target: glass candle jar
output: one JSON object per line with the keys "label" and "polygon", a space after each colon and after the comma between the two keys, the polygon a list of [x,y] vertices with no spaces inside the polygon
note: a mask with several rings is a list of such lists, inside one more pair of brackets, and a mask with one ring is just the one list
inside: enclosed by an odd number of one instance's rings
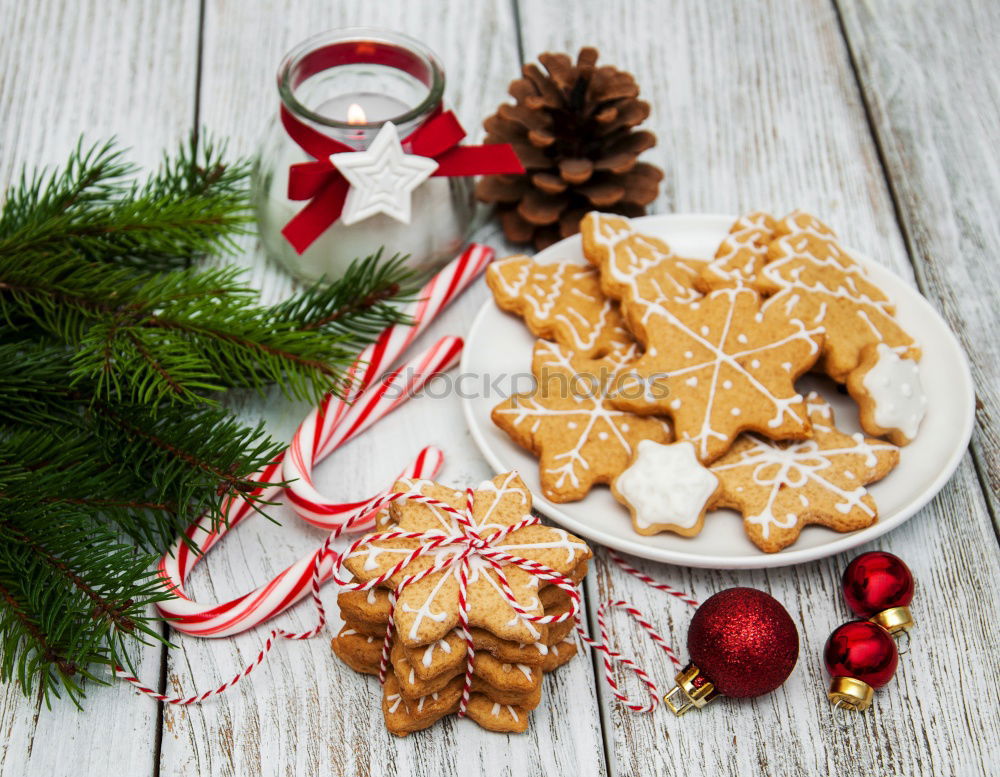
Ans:
{"label": "glass candle jar", "polygon": [[[433,53],[414,40],[398,33],[362,28],[331,31],[305,41],[286,56],[278,71],[278,91],[283,109],[301,124],[360,152],[366,149],[386,122],[392,121],[403,140],[441,110],[446,76]],[[284,227],[307,203],[289,198],[289,170],[292,165],[316,161],[289,136],[278,114],[270,123],[257,156],[254,174],[254,203],[261,240],[266,253],[302,280],[337,280],[354,259],[369,256],[382,247],[385,255],[408,254],[410,266],[419,271],[435,269],[454,257],[466,240],[475,213],[472,177],[430,177],[411,193],[411,216],[408,224],[382,212],[349,225],[338,218],[300,253],[281,232]]]}

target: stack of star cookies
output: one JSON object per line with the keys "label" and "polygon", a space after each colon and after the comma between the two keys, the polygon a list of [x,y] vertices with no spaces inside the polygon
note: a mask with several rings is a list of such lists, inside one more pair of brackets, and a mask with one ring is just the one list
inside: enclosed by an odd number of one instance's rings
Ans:
{"label": "stack of star cookies", "polygon": [[[571,599],[562,588],[511,563],[502,567],[503,580],[485,557],[473,555],[466,568],[469,633],[475,648],[467,716],[484,728],[505,732],[526,731],[530,712],[541,703],[543,676],[570,660],[578,648],[572,636],[574,620],[540,624],[515,612],[501,589],[506,584],[521,608],[531,616],[570,613]],[[468,662],[467,644],[459,626],[459,564],[403,587],[392,611],[394,620],[382,706],[386,726],[391,733],[402,736],[427,727],[460,708]],[[490,536],[530,515],[531,494],[516,473],[506,473],[482,484],[473,494],[472,524],[489,547],[548,567],[576,584],[585,576],[591,552],[584,542],[562,530],[535,523],[492,542]],[[454,543],[434,549],[371,590],[345,590],[337,598],[345,625],[333,640],[333,651],[346,663],[359,672],[378,675],[391,606],[390,594],[404,579],[465,550],[467,546]],[[468,529],[454,515],[436,506],[401,500],[390,505],[385,526],[428,536],[426,540],[377,540],[362,545],[344,564],[358,583],[379,578],[415,549],[438,536],[466,535]],[[461,510],[466,506],[466,493],[427,481],[405,479],[396,483],[393,490],[428,495]]]}
{"label": "stack of star cookies", "polygon": [[[677,256],[665,241],[641,232],[625,217],[589,213],[580,225],[587,267],[567,262],[540,264],[520,255],[493,264],[486,277],[499,307],[521,316],[538,340],[533,353],[534,392],[514,395],[493,409],[493,422],[540,458],[540,483],[545,497],[560,503],[584,498],[594,484],[608,484],[632,515],[633,526],[641,535],[669,531],[690,537],[700,532],[707,510],[723,506],[742,511],[748,537],[763,550],[773,552],[792,544],[805,524],[818,523],[839,531],[852,531],[875,522],[878,508],[863,486],[884,477],[898,462],[898,449],[914,438],[927,405],[919,381],[919,350],[896,319],[893,305],[827,226],[811,215],[798,210],[779,220],[759,211],[737,219],[710,261]],[[858,404],[861,427],[872,437],[845,434],[836,428],[830,407],[819,395],[801,396],[795,382],[807,371],[821,372],[844,386]]]}

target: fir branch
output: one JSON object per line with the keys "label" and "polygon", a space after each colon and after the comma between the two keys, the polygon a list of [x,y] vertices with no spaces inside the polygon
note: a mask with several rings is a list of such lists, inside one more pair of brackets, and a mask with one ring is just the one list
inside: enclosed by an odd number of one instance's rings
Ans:
{"label": "fir branch", "polygon": [[165,156],[160,170],[141,185],[134,181],[135,168],[121,161],[121,154],[111,142],[85,149],[79,144],[62,172],[32,176],[22,174],[21,182],[8,195],[0,221],[0,257],[14,255],[29,259],[69,251],[85,261],[123,266],[146,272],[183,268],[195,257],[234,249],[233,237],[243,232],[250,218],[246,186],[250,166],[245,162],[229,165],[223,161],[224,150],[208,141],[198,144],[194,136],[172,156]]}
{"label": "fir branch", "polygon": [[152,573],[155,557],[193,520],[203,515],[221,521],[225,503],[237,498],[263,510],[256,474],[282,449],[259,426],[247,427],[218,405],[226,388],[248,388],[263,392],[276,385],[289,396],[308,398],[347,388],[346,369],[386,325],[405,321],[397,303],[413,295],[414,279],[398,256],[384,261],[380,253],[354,263],[339,282],[311,288],[279,306],[264,306],[235,270],[187,268],[193,259],[229,249],[247,220],[246,163],[228,164],[211,144],[191,145],[164,159],[161,169],[141,184],[114,144],[75,149],[63,171],[22,177],[0,210],[0,679],[15,679],[26,692],[40,685],[46,696],[64,691],[78,703],[94,665],[129,665],[135,642],[158,638],[148,606],[170,595]]}
{"label": "fir branch", "polygon": [[[251,477],[283,449],[265,434],[262,426],[245,427],[225,411],[217,408],[166,407],[155,413],[143,405],[119,405],[98,401],[81,386],[68,388],[68,354],[55,347],[36,345],[33,352],[20,343],[0,344],[0,400],[10,397],[10,402],[0,402],[0,464],[16,462],[33,475],[33,493],[38,503],[83,506],[143,547],[162,550],[191,522],[204,514],[220,520],[223,502],[230,493],[256,502],[251,492],[264,485]],[[28,354],[19,362],[12,354]]]}

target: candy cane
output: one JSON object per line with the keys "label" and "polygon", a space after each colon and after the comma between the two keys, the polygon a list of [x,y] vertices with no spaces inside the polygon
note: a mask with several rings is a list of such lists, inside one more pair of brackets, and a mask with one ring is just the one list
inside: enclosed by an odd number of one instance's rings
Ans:
{"label": "candy cane", "polygon": [[331,529],[342,523],[360,504],[333,504],[315,489],[312,478],[313,465],[338,447],[368,428],[374,421],[388,413],[419,389],[429,378],[454,366],[461,351],[462,343],[459,338],[446,337],[419,356],[402,366],[372,386],[341,415],[339,423],[329,430],[324,444],[319,444],[318,436],[322,423],[314,411],[298,429],[295,440],[299,443],[289,447],[283,462],[283,480],[293,481],[287,492],[290,504],[299,516],[308,522],[322,528]]}
{"label": "candy cane", "polygon": [[[230,496],[223,509],[225,520],[220,521],[205,517],[191,526],[160,561],[159,574],[177,597],[157,605],[164,616],[170,618],[175,629],[189,634],[206,637],[228,636],[250,628],[280,613],[307,594],[314,565],[319,561],[320,583],[328,579],[333,559],[325,555],[320,559],[318,550],[308,554],[254,591],[222,604],[200,604],[186,597],[183,585],[190,570],[224,536],[255,510],[254,502],[238,496]],[[407,376],[401,381],[389,381],[373,386],[360,396],[345,421],[356,420],[338,437],[337,445],[342,444],[397,407],[408,395],[391,396],[392,387],[414,391],[434,374],[453,365],[461,349],[461,339],[453,337],[445,337],[394,374]],[[373,515],[366,507],[378,497],[337,507],[340,512],[354,515],[349,521],[337,521],[342,528],[359,531],[371,528]],[[440,451],[426,447],[402,474],[408,477],[429,477],[438,470],[442,460]],[[254,494],[263,501],[279,496],[280,489],[271,486]],[[279,465],[273,462],[257,476],[273,478]],[[192,546],[200,548],[201,554],[192,552]]]}
{"label": "candy cane", "polygon": [[[475,243],[433,277],[404,312],[414,323],[389,327],[361,354],[350,372],[355,381],[349,394],[350,403],[329,393],[300,427],[291,447],[253,476],[260,483],[274,482],[304,474],[303,494],[317,497],[315,509],[309,510],[301,497],[288,490],[294,509],[306,512],[311,522],[328,528],[337,524],[345,528],[344,516],[361,511],[371,500],[334,504],[316,494],[311,477],[314,464],[396,407],[436,371],[449,368],[456,359],[462,345],[458,338],[445,338],[372,391],[367,390],[430,323],[485,267],[493,257],[492,249]],[[264,586],[233,601],[217,605],[201,605],[185,597],[183,584],[194,565],[226,534],[255,511],[255,501],[270,502],[282,495],[280,487],[265,487],[252,492],[251,499],[234,494],[222,507],[223,520],[214,521],[206,517],[192,525],[161,560],[158,569],[165,585],[178,596],[158,606],[178,630],[197,635],[219,637],[245,630],[284,610],[306,593],[303,576],[309,568],[309,556],[301,559]],[[438,470],[444,457],[435,447],[425,448],[400,477],[432,477]],[[285,472],[285,459],[294,458],[289,474]],[[366,525],[358,520],[349,527],[358,531]],[[311,444],[303,446],[306,437]]]}
{"label": "candy cane", "polygon": [[413,321],[412,325],[395,325],[384,331],[377,341],[362,352],[351,372],[353,382],[348,393],[348,402],[329,394],[307,417],[294,435],[285,458],[283,479],[291,482],[287,490],[291,507],[306,521],[324,528],[332,528],[350,512],[349,506],[340,505],[318,492],[312,477],[313,464],[342,442],[339,438],[345,428],[345,415],[363,421],[350,398],[374,383],[412,342],[420,335],[442,310],[481,273],[493,258],[493,249],[474,243],[469,248],[431,279],[418,294],[416,300],[402,311]]}

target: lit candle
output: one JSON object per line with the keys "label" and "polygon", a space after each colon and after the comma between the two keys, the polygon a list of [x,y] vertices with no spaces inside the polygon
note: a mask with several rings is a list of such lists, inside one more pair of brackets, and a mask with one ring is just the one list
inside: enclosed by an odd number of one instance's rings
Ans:
{"label": "lit candle", "polygon": [[[440,109],[445,76],[433,55],[414,41],[395,33],[350,30],[326,34],[310,40],[288,55],[279,72],[279,89],[285,109],[300,121],[331,138],[360,151],[367,149],[385,122],[392,121],[403,139]],[[299,255],[280,232],[306,203],[288,199],[289,166],[313,160],[287,136],[281,124],[275,121],[261,149],[255,179],[255,200],[259,230],[265,250],[297,276],[308,280],[337,279],[354,259],[365,257],[382,247],[387,255],[410,254],[409,264],[417,269],[432,269],[450,259],[466,240],[473,213],[472,178],[431,177],[416,188],[411,194],[411,217],[408,224],[380,213],[348,226],[338,219]]]}

